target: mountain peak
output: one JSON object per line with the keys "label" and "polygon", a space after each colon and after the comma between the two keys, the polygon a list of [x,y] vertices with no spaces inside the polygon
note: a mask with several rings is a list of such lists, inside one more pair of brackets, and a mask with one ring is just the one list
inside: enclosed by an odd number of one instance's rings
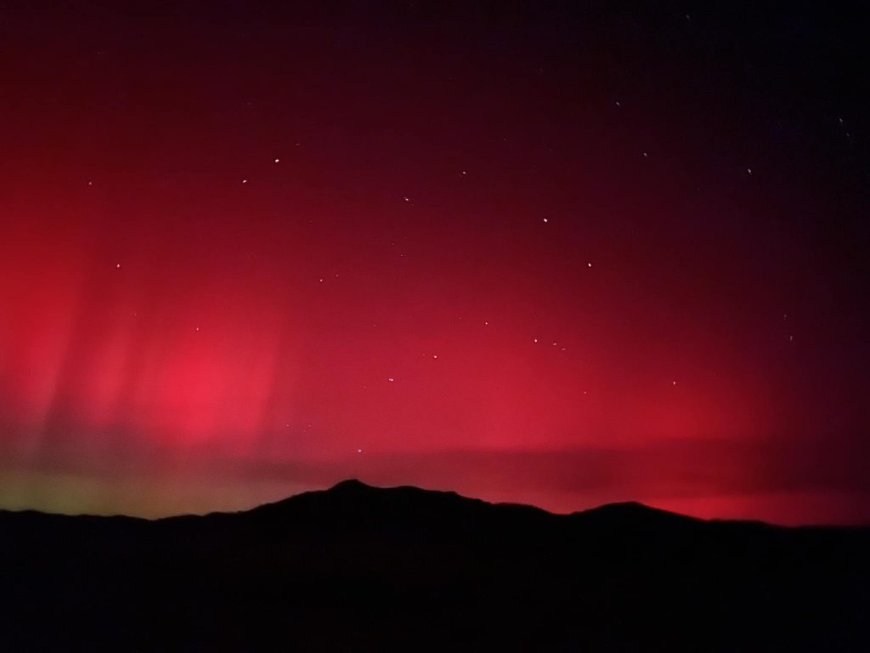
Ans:
{"label": "mountain peak", "polygon": [[375,488],[355,478],[351,478],[342,481],[329,488],[328,492],[356,492],[373,490]]}
{"label": "mountain peak", "polygon": [[698,519],[647,505],[636,501],[626,501],[607,504],[573,514],[583,519],[615,523],[632,524],[651,524],[664,522],[685,524],[698,522]]}
{"label": "mountain peak", "polygon": [[659,510],[638,501],[622,501],[602,505],[592,510],[604,510],[616,512],[637,513],[646,513],[658,511]]}

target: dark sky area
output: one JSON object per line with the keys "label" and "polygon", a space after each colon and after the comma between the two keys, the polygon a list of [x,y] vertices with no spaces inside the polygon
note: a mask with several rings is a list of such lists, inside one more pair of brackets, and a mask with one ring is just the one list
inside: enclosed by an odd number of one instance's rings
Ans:
{"label": "dark sky area", "polygon": [[786,523],[870,521],[870,148],[870,21],[858,3],[618,2],[103,2],[0,2],[0,507],[147,515],[244,508],[354,476],[375,484],[412,484],[568,512],[628,498],[704,517],[747,517]]}

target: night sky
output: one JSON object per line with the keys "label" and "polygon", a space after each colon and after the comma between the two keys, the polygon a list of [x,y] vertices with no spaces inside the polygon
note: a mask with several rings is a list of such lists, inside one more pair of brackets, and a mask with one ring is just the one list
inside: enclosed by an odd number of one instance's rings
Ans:
{"label": "night sky", "polygon": [[785,523],[870,521],[870,92],[868,16],[830,3],[782,2],[779,12],[732,2],[499,2],[309,3],[241,1],[123,3],[72,1],[0,3],[0,507],[146,515],[245,508],[352,477],[382,485],[411,484],[566,512],[629,499],[700,516],[753,518]]}

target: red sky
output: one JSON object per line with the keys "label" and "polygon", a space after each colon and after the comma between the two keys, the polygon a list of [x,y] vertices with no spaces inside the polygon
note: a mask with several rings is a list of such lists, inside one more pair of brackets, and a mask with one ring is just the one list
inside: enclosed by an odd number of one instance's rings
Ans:
{"label": "red sky", "polygon": [[355,476],[376,484],[413,484],[569,511],[627,498],[707,517],[750,517],[785,523],[866,521],[868,517],[868,273],[866,101],[853,60],[863,41],[830,15],[735,15],[720,7],[688,14],[667,3],[657,9],[518,5],[397,4],[374,14],[352,3],[307,11],[271,3],[210,2],[151,7],[85,2],[42,12],[14,2],[4,7],[0,123],[0,506],[153,515],[246,507]]}

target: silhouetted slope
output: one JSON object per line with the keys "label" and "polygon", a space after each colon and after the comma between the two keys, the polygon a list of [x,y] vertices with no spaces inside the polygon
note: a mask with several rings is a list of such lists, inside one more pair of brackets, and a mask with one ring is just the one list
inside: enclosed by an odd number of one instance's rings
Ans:
{"label": "silhouetted slope", "polygon": [[635,504],[616,504],[563,517],[525,506],[494,505],[445,492],[432,492],[410,487],[379,489],[349,480],[325,492],[311,492],[245,512],[147,521],[128,518],[69,517],[34,513],[0,513],[0,631],[5,650],[265,650],[334,651],[427,650],[644,651],[867,651],[870,645],[864,621],[869,606],[868,529],[788,529],[750,523],[701,521]]}

